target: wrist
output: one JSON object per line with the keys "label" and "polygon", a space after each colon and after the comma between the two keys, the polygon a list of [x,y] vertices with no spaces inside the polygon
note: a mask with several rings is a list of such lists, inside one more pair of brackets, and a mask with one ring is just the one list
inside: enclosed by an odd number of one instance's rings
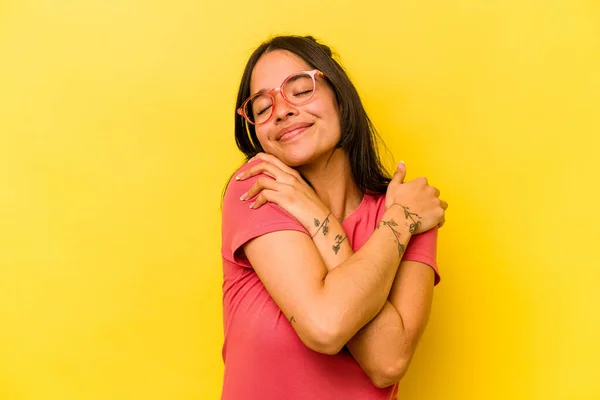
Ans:
{"label": "wrist", "polygon": [[320,233],[325,236],[329,229],[329,225],[332,212],[327,209],[322,209],[315,212],[311,222],[307,229],[312,239],[313,239]]}
{"label": "wrist", "polygon": [[385,212],[378,224],[378,228],[384,225],[395,228],[393,230],[401,234],[403,238],[405,238],[407,243],[414,233],[414,226],[410,224],[413,222],[409,219],[408,220],[406,214],[407,208],[398,203],[393,203]]}

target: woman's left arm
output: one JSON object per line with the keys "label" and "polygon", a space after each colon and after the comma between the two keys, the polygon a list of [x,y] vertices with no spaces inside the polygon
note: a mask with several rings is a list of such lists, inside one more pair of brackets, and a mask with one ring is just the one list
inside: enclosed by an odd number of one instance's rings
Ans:
{"label": "woman's left arm", "polygon": [[[388,298],[381,311],[350,340],[346,345],[355,359],[376,386],[383,388],[394,384],[400,380],[406,372],[428,320],[432,301],[435,275],[431,267],[418,261],[401,261],[399,269],[397,273]],[[347,240],[340,243],[335,239],[345,236],[341,222],[331,215],[319,221],[320,228],[312,238],[329,271],[351,256],[354,252]],[[386,225],[379,224],[378,229],[390,229]],[[323,226],[328,227],[323,235]]]}
{"label": "woman's left arm", "polygon": [[[435,277],[432,268],[425,264],[414,261],[402,261],[396,276],[387,301],[381,311],[350,340],[346,346],[361,367],[377,387],[386,387],[394,384],[402,378],[406,372],[418,343],[427,323],[431,307]],[[278,199],[290,197],[291,189],[286,195],[276,198],[272,192],[262,190],[260,185],[252,188],[247,197],[249,199],[261,193],[256,199],[253,207],[259,207],[267,201],[274,201],[300,221],[313,236],[313,240],[329,272],[333,270],[354,253],[346,238],[342,225],[322,204],[316,207],[311,205],[320,201],[308,190],[300,190],[301,193],[294,193],[296,201],[285,202]],[[235,179],[245,179],[262,172],[279,181],[285,182],[287,186],[294,185],[292,175],[297,179],[296,172],[271,155],[260,154],[256,157],[266,162],[253,167]],[[376,229],[392,229],[385,224],[380,224]],[[311,204],[308,214],[304,205]]]}
{"label": "woman's left arm", "polygon": [[[435,275],[431,267],[418,261],[402,261],[398,270],[387,301],[381,311],[345,345],[376,387],[387,387],[399,381],[405,374],[427,323],[431,307]],[[351,256],[354,252],[348,242],[344,241],[338,245],[335,238],[345,235],[341,223],[331,215],[319,221],[320,225],[313,239],[328,269],[331,270]],[[390,229],[386,225],[379,224],[378,229]],[[323,235],[323,226],[327,227]]]}
{"label": "woman's left arm", "polygon": [[432,268],[422,263],[414,261],[402,261],[387,301],[380,313],[356,334],[346,345],[361,367],[377,387],[385,387],[395,384],[405,375],[426,325],[429,317],[433,295],[434,275]]}

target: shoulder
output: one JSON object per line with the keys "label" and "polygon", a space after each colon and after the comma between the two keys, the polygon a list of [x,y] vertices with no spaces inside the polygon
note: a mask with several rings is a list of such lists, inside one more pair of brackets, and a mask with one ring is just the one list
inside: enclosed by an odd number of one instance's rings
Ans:
{"label": "shoulder", "polygon": [[[268,203],[264,205],[257,210],[250,210],[249,205],[253,202],[249,201],[243,201],[240,199],[242,195],[249,191],[259,178],[263,178],[274,179],[266,174],[261,174],[242,180],[236,180],[236,176],[261,162],[260,160],[253,160],[237,169],[231,177],[227,185],[223,199],[222,212],[224,217],[229,216],[241,223],[248,223],[243,218],[250,218],[255,221],[259,215],[262,219],[272,218],[272,214],[284,215],[287,217],[292,217],[280,207],[273,203]],[[238,220],[240,217],[243,220]]]}
{"label": "shoulder", "polygon": [[245,243],[252,239],[270,232],[285,230],[305,231],[301,224],[292,216],[276,204],[268,203],[257,209],[249,209],[250,201],[243,201],[239,198],[249,190],[260,176],[272,178],[262,174],[243,180],[238,181],[234,177],[261,161],[257,160],[245,164],[236,170],[228,183],[223,200],[222,211],[222,242],[224,254],[227,258],[233,259],[236,252]]}
{"label": "shoulder", "polygon": [[223,199],[222,211],[224,223],[229,221],[235,225],[242,224],[247,224],[251,221],[264,220],[268,220],[273,218],[273,214],[290,216],[284,210],[277,205],[272,203],[268,203],[256,210],[249,209],[249,205],[253,202],[247,200],[244,201],[240,199],[242,195],[249,191],[259,178],[263,177],[270,179],[274,179],[266,174],[261,174],[242,180],[236,180],[236,176],[261,162],[260,160],[253,160],[237,169],[231,177],[227,185]]}
{"label": "shoulder", "polygon": [[244,164],[237,169],[231,176],[226,188],[224,198],[224,209],[228,200],[235,198],[239,199],[243,193],[245,193],[255,182],[259,178],[257,176],[241,181],[236,180],[236,176],[252,167],[260,162],[260,160],[254,160]]}

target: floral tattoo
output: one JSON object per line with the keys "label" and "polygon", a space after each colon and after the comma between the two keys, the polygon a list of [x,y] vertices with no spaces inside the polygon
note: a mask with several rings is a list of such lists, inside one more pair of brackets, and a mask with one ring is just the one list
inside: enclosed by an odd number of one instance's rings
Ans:
{"label": "floral tattoo", "polygon": [[[412,222],[409,227],[409,230],[411,234],[415,234],[419,229],[421,225],[420,221],[421,217],[416,213],[414,213],[410,212],[408,207],[402,205],[400,206],[404,209],[405,217],[406,219],[410,219]],[[412,217],[416,217],[420,220],[414,221],[416,220]]]}
{"label": "floral tattoo", "polygon": [[333,250],[336,255],[337,255],[340,249],[341,245],[341,243],[348,237],[337,234],[335,238],[335,243],[332,247]]}
{"label": "floral tattoo", "polygon": [[323,236],[326,236],[328,232],[328,228],[329,218],[331,214],[331,212],[330,212],[322,223],[316,218],[314,218],[314,226],[318,228],[314,235],[311,237],[313,238],[321,231],[323,234]]}
{"label": "floral tattoo", "polygon": [[400,242],[400,238],[401,234],[393,227],[397,227],[399,225],[393,220],[395,219],[391,219],[388,221],[380,221],[378,225],[377,224],[377,229],[378,229],[382,226],[387,226],[390,228],[394,235],[395,239],[394,239],[396,244],[397,244],[399,255],[401,258],[404,253],[405,249],[405,246]]}

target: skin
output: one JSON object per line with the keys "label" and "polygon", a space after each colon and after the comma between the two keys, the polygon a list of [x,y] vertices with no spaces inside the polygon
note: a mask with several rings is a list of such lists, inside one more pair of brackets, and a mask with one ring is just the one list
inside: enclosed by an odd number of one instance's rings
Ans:
{"label": "skin", "polygon": [[[311,234],[312,238],[298,232],[274,232],[249,241],[243,249],[266,288],[306,345],[316,351],[335,355],[345,344],[376,386],[385,387],[398,381],[405,373],[428,319],[433,291],[433,270],[427,265],[410,261],[399,262],[411,236],[443,224],[447,204],[439,199],[439,192],[422,177],[405,183],[406,167],[400,163],[386,194],[386,211],[376,230],[362,248],[354,253],[347,240],[340,222],[360,204],[362,196],[351,177],[348,158],[342,149],[334,149],[340,137],[339,110],[334,95],[324,79],[318,78],[316,91],[311,102],[298,106],[290,105],[277,93],[273,118],[265,124],[256,127],[257,136],[267,154],[257,155],[262,161],[235,179],[254,179],[255,183],[241,201],[250,201],[252,207],[258,208],[268,201],[279,205],[296,218]],[[289,74],[312,69],[292,53],[275,51],[262,56],[254,69],[251,81],[251,92],[278,87]],[[305,128],[290,140],[280,140],[281,134],[294,124],[301,124]],[[305,183],[298,172],[310,179],[314,189]],[[286,270],[279,268],[282,263],[286,264]],[[296,263],[289,260],[303,260]]]}
{"label": "skin", "polygon": [[[310,180],[325,207],[333,212],[338,218],[343,219],[359,206],[362,194],[355,185],[351,175],[349,161],[346,154],[340,149],[333,151],[341,136],[339,120],[340,116],[334,93],[323,78],[317,78],[317,86],[315,94],[309,103],[299,106],[294,106],[286,102],[279,93],[275,97],[276,102],[273,118],[267,123],[256,127],[256,134],[265,152],[273,155],[286,165],[293,167]],[[291,73],[313,69],[307,63],[291,53],[283,51],[273,51],[261,57],[254,68],[251,79],[251,93],[279,86]],[[291,125],[296,123],[308,123],[313,125],[293,140],[284,142],[277,139],[277,135]]]}

